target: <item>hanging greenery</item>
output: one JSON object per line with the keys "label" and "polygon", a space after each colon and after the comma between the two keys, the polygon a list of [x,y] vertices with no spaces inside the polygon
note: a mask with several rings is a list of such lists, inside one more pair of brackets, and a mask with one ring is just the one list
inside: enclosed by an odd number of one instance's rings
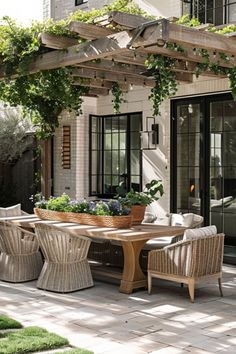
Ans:
{"label": "hanging greenery", "polygon": [[160,106],[163,101],[176,93],[177,89],[177,84],[175,74],[172,70],[175,63],[175,59],[170,58],[159,55],[149,55],[147,60],[145,64],[149,72],[151,73],[155,80],[155,86],[151,89],[151,93],[148,98],[151,99],[153,103],[153,116],[160,115]]}
{"label": "hanging greenery", "polygon": [[[7,79],[0,81],[0,99],[8,103],[13,106],[20,105],[31,114],[32,119],[38,128],[38,134],[41,138],[45,138],[52,134],[58,125],[58,115],[65,109],[75,110],[80,112],[82,101],[82,95],[88,91],[88,87],[72,85],[73,79],[71,75],[70,68],[63,68],[44,71],[34,74],[28,74],[28,69],[33,60],[40,54],[49,50],[41,46],[40,47],[39,34],[43,32],[77,38],[79,43],[83,41],[76,33],[69,31],[69,23],[73,20],[77,20],[88,23],[93,23],[96,17],[102,16],[111,11],[121,11],[133,14],[142,15],[152,19],[132,1],[126,0],[116,0],[115,2],[98,10],[94,9],[88,12],[80,10],[75,12],[64,20],[55,22],[51,19],[42,23],[34,22],[31,27],[23,27],[18,25],[8,17],[4,17],[1,22],[0,31],[0,56],[2,60],[1,66]],[[115,109],[119,112],[119,106],[118,102],[122,102],[122,93],[118,86],[113,88],[116,96],[114,100]]]}
{"label": "hanging greenery", "polygon": [[[76,38],[79,43],[85,40],[69,30],[69,24],[73,19],[88,23],[94,23],[96,18],[102,16],[111,11],[121,11],[132,14],[141,15],[150,19],[154,19],[139,8],[133,1],[125,0],[116,0],[115,2],[98,10],[94,9],[88,12],[80,10],[75,12],[66,19],[55,22],[51,19],[43,23],[35,22],[31,27],[23,28],[6,16],[0,26],[0,49],[1,65],[6,78],[0,82],[0,98],[12,106],[21,105],[26,111],[30,113],[33,121],[38,126],[42,137],[46,137],[51,134],[58,125],[58,117],[64,109],[68,109],[80,111],[82,102],[82,95],[88,91],[87,87],[73,85],[73,79],[69,68],[63,68],[44,71],[28,75],[28,68],[32,61],[40,54],[51,50],[40,46],[39,33],[44,32]],[[146,64],[148,70],[154,78],[155,84],[149,97],[153,103],[154,116],[160,114],[160,106],[163,101],[176,93],[177,89],[177,83],[173,68],[176,62],[174,59],[158,55],[149,55]],[[216,62],[210,62],[210,54],[204,49],[197,49],[197,54],[202,56],[204,62],[197,64],[196,71],[197,76],[206,71],[210,71],[216,74],[229,76],[233,96],[236,97],[236,68],[223,68]],[[115,83],[112,88],[114,112],[118,113],[120,109],[120,104],[124,101],[119,84]],[[195,18],[190,19],[189,16],[184,16],[176,22],[181,25],[192,27],[199,26],[200,22]],[[210,27],[210,31],[223,34],[235,31],[236,25],[231,25],[219,30]],[[179,52],[184,53],[186,48],[174,43],[167,43],[165,48]],[[223,53],[218,53],[222,60],[230,62],[231,58]]]}
{"label": "hanging greenery", "polygon": [[116,81],[112,86],[111,92],[113,96],[112,102],[113,104],[113,110],[115,114],[121,113],[120,112],[120,105],[123,104],[121,103],[126,101],[123,98],[123,93],[121,89],[119,84]]}

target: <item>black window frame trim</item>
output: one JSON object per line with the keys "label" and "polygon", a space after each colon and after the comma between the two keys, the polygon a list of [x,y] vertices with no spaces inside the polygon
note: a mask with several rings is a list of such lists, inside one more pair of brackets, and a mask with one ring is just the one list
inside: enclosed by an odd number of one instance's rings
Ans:
{"label": "black window frame trim", "polygon": [[[112,198],[115,196],[114,195],[102,193],[103,194],[96,194],[92,193],[92,117],[97,117],[102,119],[102,128],[104,132],[104,118],[109,117],[127,116],[128,117],[132,115],[139,114],[141,115],[141,131],[143,127],[143,113],[142,111],[138,111],[136,112],[132,112],[116,114],[99,115],[95,114],[89,114],[89,197],[106,198]],[[141,147],[140,150],[139,167],[140,187],[140,191],[142,191],[142,186],[143,178],[142,174],[143,166],[143,153]],[[127,145],[130,149],[127,148],[129,156],[131,151],[130,146],[130,142],[131,138],[130,133],[130,119],[128,119],[127,122],[127,131],[129,132],[128,137],[128,141]],[[129,177],[129,181],[130,179],[130,168],[128,161],[127,163],[127,173]],[[102,175],[102,184],[104,177],[104,172]],[[104,150],[104,146],[102,146],[103,152]],[[102,166],[102,169],[104,169],[104,166]],[[131,160],[127,159],[127,161]],[[102,163],[103,165],[103,160]]]}

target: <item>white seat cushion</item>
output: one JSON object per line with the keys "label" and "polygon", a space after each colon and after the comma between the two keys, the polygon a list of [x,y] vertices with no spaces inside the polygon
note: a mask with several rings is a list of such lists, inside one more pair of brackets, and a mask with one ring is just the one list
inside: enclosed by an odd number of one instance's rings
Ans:
{"label": "white seat cushion", "polygon": [[188,213],[184,214],[171,214],[171,223],[170,221],[171,226],[182,226],[189,227],[193,224],[194,214],[192,213]]}
{"label": "white seat cushion", "polygon": [[4,208],[0,207],[0,217],[4,217],[17,216],[21,215],[21,204],[18,204],[10,207]]}
{"label": "white seat cushion", "polygon": [[196,239],[204,236],[208,236],[215,235],[217,234],[217,230],[215,225],[213,225],[209,226],[195,229],[191,229],[185,230],[183,238],[183,241]]}
{"label": "white seat cushion", "polygon": [[156,238],[148,240],[146,244],[144,245],[143,249],[146,250],[151,250],[163,248],[171,244],[172,237],[158,237],[160,238]]}

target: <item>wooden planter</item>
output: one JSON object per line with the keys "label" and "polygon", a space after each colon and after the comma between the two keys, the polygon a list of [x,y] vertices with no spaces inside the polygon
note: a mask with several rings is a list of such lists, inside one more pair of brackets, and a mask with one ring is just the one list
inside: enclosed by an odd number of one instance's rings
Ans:
{"label": "wooden planter", "polygon": [[135,205],[131,207],[132,224],[133,225],[141,224],[144,218],[144,217],[146,206],[140,205]]}
{"label": "wooden planter", "polygon": [[60,212],[48,210],[46,209],[34,208],[34,213],[41,219],[46,220],[50,220],[66,222],[74,222],[82,224],[85,224],[93,226],[107,227],[118,228],[130,228],[132,221],[132,215],[122,216],[102,216],[92,215],[84,213]]}

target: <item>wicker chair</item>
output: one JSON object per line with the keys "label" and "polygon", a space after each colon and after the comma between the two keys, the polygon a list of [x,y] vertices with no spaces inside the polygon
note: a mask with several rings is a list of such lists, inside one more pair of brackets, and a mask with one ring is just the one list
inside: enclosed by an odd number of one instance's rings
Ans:
{"label": "wicker chair", "polygon": [[[183,239],[183,235],[177,235],[179,236],[166,237],[162,237],[151,239],[145,244],[141,252],[140,259],[140,263],[143,270],[146,271],[147,269],[147,265],[148,255],[149,251],[159,249],[161,249],[171,244],[173,244]],[[193,219],[192,224],[188,227],[193,228],[200,228],[203,223],[204,219],[201,215],[193,214]],[[152,229],[155,229],[155,224],[150,226],[150,224],[144,224],[142,225],[152,227]]]}
{"label": "wicker chair", "polygon": [[39,245],[35,234],[26,230],[16,226],[10,223],[5,222],[1,222],[0,225],[0,279],[5,281],[12,282],[22,282],[37,279],[39,275],[43,265],[42,259],[41,255],[39,251]]}
{"label": "wicker chair", "polygon": [[88,251],[91,241],[89,238],[81,236],[75,236],[71,235],[66,232],[61,230],[54,226],[38,223],[35,227],[36,234],[42,251],[45,258],[45,262],[37,283],[37,287],[41,289],[64,293],[79,290],[93,286],[93,281],[89,264],[87,258]]}
{"label": "wicker chair", "polygon": [[218,235],[206,236],[191,240],[181,241],[170,245],[160,250],[154,250],[149,252],[148,261],[148,292],[151,293],[152,283],[152,278],[159,278],[182,283],[188,284],[189,293],[191,301],[194,302],[194,295],[195,283],[216,278],[217,277],[221,296],[223,296],[221,285],[224,242],[224,234],[216,234]]}

